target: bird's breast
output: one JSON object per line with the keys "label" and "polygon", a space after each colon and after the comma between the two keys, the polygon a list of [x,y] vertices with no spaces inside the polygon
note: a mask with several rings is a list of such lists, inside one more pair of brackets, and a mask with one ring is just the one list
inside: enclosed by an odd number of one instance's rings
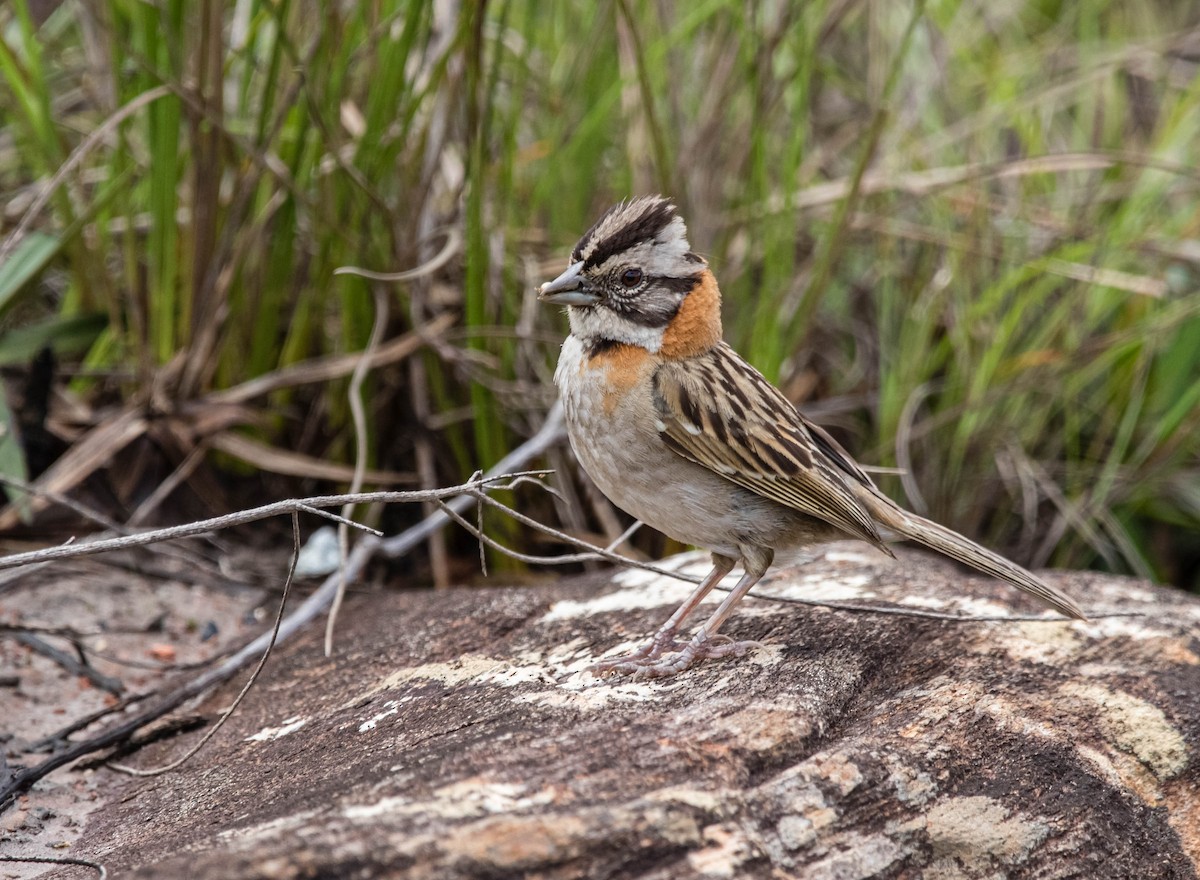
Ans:
{"label": "bird's breast", "polygon": [[572,335],[565,340],[554,378],[560,391],[571,446],[579,462],[603,493],[620,508],[650,526],[682,542],[703,547],[737,557],[740,544],[776,545],[784,532],[795,528],[795,512],[734,484],[702,466],[677,455],[666,446],[657,428],[658,416],[654,408],[652,378],[659,361],[652,353],[635,346],[613,346],[590,353],[580,340]]}
{"label": "bird's breast", "polygon": [[639,493],[641,481],[648,470],[664,465],[664,454],[670,455],[657,434],[651,394],[651,379],[655,365],[653,355],[640,347],[625,345],[612,347],[590,354],[577,337],[571,335],[564,344],[555,376],[563,404],[571,445],[584,468],[606,495],[628,510],[622,500]]}

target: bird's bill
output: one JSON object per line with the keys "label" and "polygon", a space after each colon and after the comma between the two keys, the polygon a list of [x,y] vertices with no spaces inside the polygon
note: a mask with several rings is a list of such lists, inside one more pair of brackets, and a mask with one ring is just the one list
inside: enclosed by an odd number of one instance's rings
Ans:
{"label": "bird's bill", "polygon": [[557,278],[542,285],[538,291],[538,299],[543,302],[572,306],[591,306],[600,300],[598,295],[583,288],[582,274],[583,262],[578,262],[573,264]]}

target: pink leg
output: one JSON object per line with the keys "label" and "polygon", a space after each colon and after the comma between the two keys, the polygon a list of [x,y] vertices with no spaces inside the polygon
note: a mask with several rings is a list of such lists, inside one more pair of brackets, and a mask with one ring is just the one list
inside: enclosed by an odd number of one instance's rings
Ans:
{"label": "pink leg", "polygon": [[688,598],[659,629],[651,641],[632,653],[594,664],[590,669],[599,676],[612,672],[625,673],[635,671],[648,661],[654,661],[664,653],[675,650],[681,646],[674,638],[679,628],[713,588],[735,565],[734,559],[714,553],[712,559],[714,567]]}
{"label": "pink leg", "polygon": [[[716,578],[711,574],[692,597],[672,617],[647,648],[626,657],[604,663],[604,672],[633,673],[636,678],[655,678],[672,676],[703,659],[743,655],[760,644],[753,641],[735,642],[716,635],[738,603],[763,576],[773,560],[773,551],[767,548],[752,548],[742,560],[746,570],[744,575],[687,645],[680,648],[673,638],[675,629],[702,598],[729,569],[727,568]],[[659,645],[660,638],[673,621],[674,626],[667,635],[664,644]]]}

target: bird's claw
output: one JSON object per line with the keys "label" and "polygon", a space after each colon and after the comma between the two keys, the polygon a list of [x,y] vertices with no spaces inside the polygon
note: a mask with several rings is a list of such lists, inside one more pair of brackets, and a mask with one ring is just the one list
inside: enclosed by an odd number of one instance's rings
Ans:
{"label": "bird's claw", "polygon": [[740,657],[754,649],[762,647],[761,643],[753,640],[735,641],[726,636],[709,637],[701,632],[685,645],[671,638],[661,642],[658,638],[634,652],[595,664],[589,669],[598,675],[632,675],[634,680],[666,678],[683,671],[702,660],[711,658]]}

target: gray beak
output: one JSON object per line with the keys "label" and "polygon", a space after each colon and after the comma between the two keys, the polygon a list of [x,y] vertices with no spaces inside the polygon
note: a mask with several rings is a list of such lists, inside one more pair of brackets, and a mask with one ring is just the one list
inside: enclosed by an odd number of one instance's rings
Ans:
{"label": "gray beak", "polygon": [[597,294],[583,289],[581,274],[583,266],[582,261],[573,264],[557,278],[542,285],[538,291],[538,299],[543,302],[572,306],[591,306],[598,302],[600,298]]}

